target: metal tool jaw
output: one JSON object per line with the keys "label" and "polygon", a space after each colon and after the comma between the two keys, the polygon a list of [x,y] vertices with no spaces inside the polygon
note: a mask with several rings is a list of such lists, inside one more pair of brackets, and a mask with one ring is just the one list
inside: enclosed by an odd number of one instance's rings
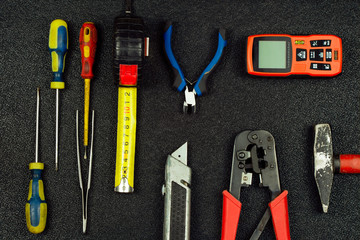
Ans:
{"label": "metal tool jaw", "polygon": [[331,129],[329,124],[317,124],[315,127],[314,152],[314,175],[315,179],[318,189],[324,214],[328,212],[329,203],[334,174],[334,168],[333,153],[331,133]]}
{"label": "metal tool jaw", "polygon": [[277,239],[290,239],[290,235],[287,198],[287,191],[281,191],[278,168],[275,147],[275,142],[273,136],[268,132],[263,130],[249,131],[244,131],[237,135],[234,145],[230,183],[229,191],[223,191],[223,206],[222,229],[222,240],[235,239],[241,210],[240,193],[242,187],[249,187],[252,183],[252,174],[258,174],[260,178],[260,187],[268,187],[271,193],[271,201],[257,227],[251,236],[251,240],[258,239],[263,231],[267,223],[271,217]]}
{"label": "metal tool jaw", "polygon": [[[185,77],[179,65],[174,56],[171,45],[171,39],[173,28],[172,22],[167,22],[165,27],[164,40],[165,51],[169,61],[174,74],[174,80],[173,87],[177,89],[177,91],[182,92],[186,86],[185,93],[185,100],[183,106],[183,113],[196,113],[195,99],[195,95],[200,96],[207,92],[207,80],[209,76],[219,62],[220,59],[223,54],[223,51],[227,43],[225,35],[225,29],[219,29],[218,38],[218,45],[217,50],[213,58],[206,68],[205,68],[200,76],[197,81],[193,82],[189,82]],[[190,85],[190,90],[188,89],[188,85]]]}
{"label": "metal tool jaw", "polygon": [[191,191],[190,187],[191,181],[191,170],[187,165],[187,142],[170,155],[167,158],[165,170],[165,184],[163,185],[162,192],[164,196],[164,219],[163,240],[178,239],[190,240],[190,207]]}
{"label": "metal tool jaw", "polygon": [[236,137],[234,145],[230,186],[230,193],[239,200],[240,196],[241,187],[247,187],[252,184],[252,174],[254,173],[259,174],[260,180],[260,187],[268,187],[272,195],[272,199],[279,195],[281,191],[275,147],[275,142],[273,137],[269,132],[262,130],[256,131],[245,131],[241,133]]}
{"label": "metal tool jaw", "polygon": [[196,93],[194,89],[191,91],[190,92],[188,87],[187,85],[184,92],[185,94],[185,99],[183,107],[183,112],[186,113],[196,113],[196,103],[195,99]]}

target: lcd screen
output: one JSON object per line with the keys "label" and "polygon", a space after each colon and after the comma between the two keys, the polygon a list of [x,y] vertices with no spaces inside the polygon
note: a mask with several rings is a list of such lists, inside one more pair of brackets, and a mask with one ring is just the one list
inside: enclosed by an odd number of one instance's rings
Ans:
{"label": "lcd screen", "polygon": [[259,58],[259,63],[258,67],[260,68],[273,69],[286,69],[286,41],[259,41],[259,53],[258,60]]}

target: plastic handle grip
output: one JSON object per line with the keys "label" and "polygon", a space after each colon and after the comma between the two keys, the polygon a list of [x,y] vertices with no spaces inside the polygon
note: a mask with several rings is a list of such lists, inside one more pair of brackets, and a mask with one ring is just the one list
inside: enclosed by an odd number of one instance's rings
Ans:
{"label": "plastic handle grip", "polygon": [[290,238],[289,218],[288,211],[288,206],[287,197],[288,191],[285,190],[271,202],[269,203],[269,207],[271,212],[273,225],[275,233],[277,240],[289,240]]}
{"label": "plastic handle grip", "polygon": [[29,185],[29,193],[27,202],[25,208],[27,226],[29,231],[36,234],[44,231],[46,225],[47,213],[47,204],[45,200],[44,187],[43,182],[41,176],[42,175],[43,163],[36,163],[35,167],[33,163],[29,165],[30,167],[32,175],[32,179]]}
{"label": "plastic handle grip", "polygon": [[341,155],[339,156],[340,162],[340,173],[360,173],[360,155],[346,154],[345,155]]}
{"label": "plastic handle grip", "polygon": [[175,77],[173,85],[179,92],[183,91],[186,85],[186,81],[183,73],[180,68],[180,67],[175,58],[171,47],[171,43],[172,27],[173,29],[171,22],[168,22],[165,28],[164,38],[165,50],[167,56],[170,62],[172,69],[174,73]]}
{"label": "plastic handle grip", "polygon": [[227,42],[225,38],[225,29],[221,29],[219,30],[218,39],[218,47],[214,57],[211,61],[210,63],[205,69],[197,81],[194,87],[195,90],[198,96],[200,96],[207,92],[207,90],[206,83],[209,76],[215,67],[219,62],[220,59],[223,54],[223,50],[227,44]]}
{"label": "plastic handle grip", "polygon": [[236,236],[237,229],[242,205],[240,201],[238,200],[227,191],[223,191],[223,203],[222,224],[222,232],[221,239],[224,240],[234,240]]}
{"label": "plastic handle grip", "polygon": [[81,77],[84,79],[92,79],[94,75],[92,70],[95,57],[96,50],[97,44],[97,30],[93,22],[87,22],[82,25],[79,38],[81,54],[82,70]]}
{"label": "plastic handle grip", "polygon": [[65,64],[65,59],[68,48],[68,29],[67,25],[65,21],[60,19],[57,19],[52,22],[50,26],[49,41],[49,50],[51,55],[52,61],[52,70],[54,74],[54,78],[52,83],[51,88],[60,89],[64,88],[64,83],[62,75],[64,70]]}

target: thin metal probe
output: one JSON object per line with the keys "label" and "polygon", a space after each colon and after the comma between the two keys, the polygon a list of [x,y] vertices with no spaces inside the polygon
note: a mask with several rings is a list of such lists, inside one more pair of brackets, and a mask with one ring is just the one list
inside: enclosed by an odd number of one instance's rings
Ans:
{"label": "thin metal probe", "polygon": [[55,144],[55,170],[58,171],[58,146],[59,128],[59,89],[56,89],[56,123]]}
{"label": "thin metal probe", "polygon": [[38,86],[37,91],[37,104],[36,121],[36,135],[35,152],[35,161],[37,164],[38,160],[38,150],[39,134],[39,111],[40,105],[39,107],[40,103],[40,89]]}

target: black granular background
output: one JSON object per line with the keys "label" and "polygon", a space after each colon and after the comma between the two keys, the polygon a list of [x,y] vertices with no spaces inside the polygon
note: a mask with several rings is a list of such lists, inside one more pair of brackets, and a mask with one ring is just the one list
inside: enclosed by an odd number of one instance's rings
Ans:
{"label": "black granular background", "polygon": [[[188,140],[188,164],[192,169],[191,240],[221,239],[222,205],[222,191],[229,188],[234,137],[241,131],[263,129],[271,132],[275,139],[282,188],[289,191],[288,200],[291,235],[293,239],[360,239],[360,175],[335,175],[328,214],[323,213],[313,174],[313,125],[328,122],[332,127],[334,153],[360,153],[360,70],[360,24],[359,13],[360,1],[307,1],[303,0],[263,1],[242,0],[204,1],[155,1],[135,0],[133,4],[136,15],[144,19],[150,39],[150,56],[146,60],[138,90],[138,109],[135,170],[135,193],[121,194],[113,192],[115,169],[117,108],[117,90],[114,84],[112,69],[112,42],[114,18],[124,12],[126,1],[21,1],[3,0],[0,9],[1,38],[0,45],[0,177],[0,239],[162,239],[163,211],[164,202],[161,194],[166,157]],[[246,74],[246,40],[249,35],[266,33],[299,35],[318,34],[335,34],[343,39],[343,74],[332,78],[301,77],[281,78],[254,77]],[[91,83],[91,108],[96,111],[93,168],[88,210],[88,230],[86,235],[82,235],[81,198],[77,169],[75,127],[75,111],[79,109],[82,122],[84,81],[81,77],[81,59],[78,39],[81,26],[86,21],[94,22],[98,30],[99,41],[94,70],[95,76]],[[198,112],[194,115],[182,115],[183,94],[172,89],[173,75],[163,51],[163,29],[167,20],[174,22],[172,46],[176,58],[189,81],[195,81],[211,60],[217,49],[219,27],[227,29],[228,43],[222,60],[208,80],[208,94],[197,98]],[[30,175],[28,164],[34,160],[36,87],[41,87],[40,126],[40,161],[45,163],[44,177],[46,198],[48,203],[48,217],[46,230],[36,237],[26,229],[25,210]],[[48,42],[50,23],[57,18],[64,19],[69,25],[69,45],[64,76],[66,88],[60,92],[60,114],[59,171],[55,172],[55,91],[49,88],[52,75]],[[254,175],[253,186],[241,191],[242,210],[236,239],[249,239],[271,199],[268,190],[256,187],[260,180]],[[270,220],[260,239],[276,239]],[[84,180],[87,181],[87,162],[82,159]]]}

